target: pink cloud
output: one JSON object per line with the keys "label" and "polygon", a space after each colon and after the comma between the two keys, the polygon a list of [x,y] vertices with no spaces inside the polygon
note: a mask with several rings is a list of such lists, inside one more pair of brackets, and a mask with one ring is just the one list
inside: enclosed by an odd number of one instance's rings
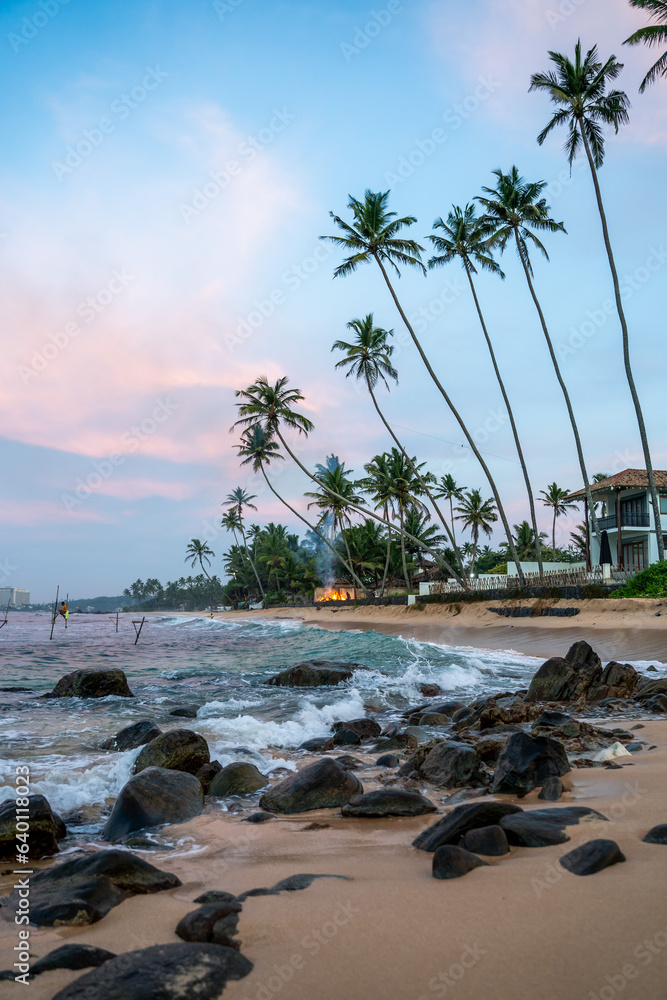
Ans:
{"label": "pink cloud", "polygon": [[[16,501],[0,498],[0,518],[5,524],[30,527],[40,523],[61,523],[69,521],[72,515],[64,505],[52,501],[29,499]],[[112,523],[111,519],[88,507],[83,505],[76,511],[76,517],[80,520],[96,522]]]}

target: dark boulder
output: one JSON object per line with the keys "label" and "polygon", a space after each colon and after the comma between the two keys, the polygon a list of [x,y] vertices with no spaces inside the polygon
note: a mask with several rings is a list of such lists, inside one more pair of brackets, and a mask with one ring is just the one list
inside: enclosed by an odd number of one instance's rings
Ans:
{"label": "dark boulder", "polygon": [[426,798],[418,792],[386,788],[355,796],[341,808],[341,815],[348,817],[365,817],[372,818],[388,816],[415,816],[435,812],[437,807]]}
{"label": "dark boulder", "polygon": [[450,721],[448,717],[440,713],[429,712],[423,714],[416,723],[421,726],[439,726],[448,725]]}
{"label": "dark boulder", "polygon": [[658,696],[667,695],[667,677],[654,680],[649,680],[644,683],[641,683],[634,696],[639,700],[643,701]]}
{"label": "dark boulder", "polygon": [[333,874],[325,874],[299,873],[285,878],[274,884],[270,891],[273,893],[278,893],[284,891],[298,891],[307,889],[316,880],[322,878],[330,878],[342,880],[351,880],[348,876]]}
{"label": "dark boulder", "polygon": [[208,745],[205,739],[193,731],[185,729],[175,729],[161,734],[144,746],[136,760],[134,770],[135,775],[150,766],[185,772],[195,775],[203,765],[210,763],[210,755]]}
{"label": "dark boulder", "polygon": [[384,753],[392,751],[408,749],[415,749],[419,744],[418,739],[411,733],[403,731],[389,738],[381,740],[373,746],[373,752],[379,752]]}
{"label": "dark boulder", "polygon": [[600,700],[606,698],[628,698],[632,697],[641,677],[632,665],[612,661],[605,666],[597,686],[588,693],[589,700]]}
{"label": "dark boulder", "polygon": [[332,738],[328,736],[324,737],[316,737],[305,741],[296,749],[311,752],[324,752],[333,749],[334,744]]}
{"label": "dark boulder", "polygon": [[181,919],[176,928],[175,932],[182,940],[190,942],[208,942],[238,949],[241,944],[235,939],[238,928],[238,916],[242,909],[241,904],[235,901],[224,902],[214,901],[201,906],[196,910],[187,914]]}
{"label": "dark boulder", "polygon": [[450,720],[454,723],[459,723],[467,720],[474,715],[474,710],[470,707],[464,706],[453,713]]}
{"label": "dark boulder", "polygon": [[169,711],[170,716],[187,718],[191,719],[196,718],[200,706],[192,705],[180,705]]}
{"label": "dark boulder", "polygon": [[362,718],[344,722],[336,722],[333,727],[335,733],[344,730],[350,730],[358,735],[362,741],[374,739],[381,735],[382,731],[381,727],[374,719]]}
{"label": "dark boulder", "polygon": [[437,879],[451,879],[461,877],[475,868],[489,865],[482,860],[460,846],[445,845],[440,847],[434,852],[432,866],[432,876]]}
{"label": "dark boulder", "polygon": [[643,839],[643,842],[652,844],[667,845],[667,824],[660,824],[655,826],[647,833]]}
{"label": "dark boulder", "polygon": [[500,825],[496,824],[478,828],[467,831],[463,838],[461,846],[471,853],[487,856],[503,856],[509,853],[508,839],[504,830]]}
{"label": "dark boulder", "polygon": [[586,641],[580,640],[572,645],[565,657],[552,657],[542,665],[532,679],[525,700],[529,702],[544,701],[575,701],[582,697],[588,697],[589,693],[599,685],[602,674],[601,660]]}
{"label": "dark boulder", "polygon": [[521,807],[512,804],[487,801],[488,802],[466,803],[458,806],[452,811],[422,832],[413,842],[413,846],[421,850],[431,852],[443,845],[456,845],[469,830],[498,824],[503,816],[522,812]]}
{"label": "dark boulder", "polygon": [[220,770],[213,778],[209,787],[209,795],[216,797],[225,797],[234,795],[241,796],[247,795],[264,787],[269,783],[267,778],[262,774],[254,764],[242,762],[233,762]]}
{"label": "dark boulder", "polygon": [[449,701],[430,706],[428,711],[444,715],[450,719],[453,717],[454,713],[466,707],[465,704],[459,701]]}
{"label": "dark boulder", "polygon": [[581,724],[570,715],[565,712],[545,710],[533,723],[532,730],[537,732],[545,730],[549,730],[565,739],[577,738],[581,733]]}
{"label": "dark boulder", "polygon": [[29,846],[29,857],[31,861],[57,854],[59,850],[58,841],[64,839],[66,832],[63,822],[57,814],[53,812],[47,799],[42,795],[34,794],[28,796],[28,817],[24,816],[22,809],[17,821],[17,805],[15,797],[0,804],[0,860],[13,859],[17,854],[17,834],[26,831],[17,831],[17,822],[30,824],[27,835],[27,842]]}
{"label": "dark boulder", "polygon": [[498,759],[491,788],[492,793],[499,792],[522,796],[534,788],[542,785],[551,776],[560,776],[567,773],[571,770],[564,747],[557,740],[541,736],[534,737],[522,732],[511,735]]}
{"label": "dark boulder", "polygon": [[110,841],[117,841],[134,831],[169,823],[183,822],[201,813],[204,803],[204,795],[201,783],[194,775],[156,767],[149,767],[130,778],[120,792],[103,832],[103,839]]}
{"label": "dark boulder", "polygon": [[292,774],[264,793],[260,801],[261,808],[269,811],[283,813],[298,813],[316,809],[338,807],[343,805],[356,795],[363,792],[362,785],[353,773],[346,770],[336,761],[329,758],[324,758]]}
{"label": "dark boulder", "polygon": [[120,955],[58,991],[53,1000],[122,1000],[218,1000],[228,982],[243,978],[253,969],[252,963],[234,949],[206,943],[177,943],[150,947]]}
{"label": "dark boulder", "polygon": [[236,901],[236,894],[221,890],[209,890],[194,899],[194,902],[201,905],[209,903],[230,903]]}
{"label": "dark boulder", "polygon": [[[121,902],[132,895],[153,893],[181,886],[181,882],[175,875],[161,871],[127,851],[105,850],[93,854],[77,855],[59,864],[40,871],[30,879],[30,922],[38,926],[81,925],[95,923]],[[9,897],[8,906],[11,911],[15,910],[19,900],[17,888]]]}
{"label": "dark boulder", "polygon": [[423,697],[432,698],[443,694],[442,688],[438,685],[434,683],[423,683],[419,685],[419,690]]}
{"label": "dark boulder", "polygon": [[109,696],[128,697],[133,697],[124,672],[118,668],[103,669],[87,668],[82,668],[62,677],[51,692],[43,696],[47,698],[72,697],[87,698],[101,698]]}
{"label": "dark boulder", "polygon": [[350,729],[344,728],[335,732],[333,739],[333,746],[360,745],[362,741],[358,733]]}
{"label": "dark boulder", "polygon": [[143,719],[122,729],[114,736],[100,743],[100,748],[104,750],[126,751],[147,744],[162,733],[153,720]]}
{"label": "dark boulder", "polygon": [[99,947],[83,944],[66,944],[57,948],[31,966],[31,974],[35,976],[45,972],[58,969],[75,970],[98,967],[108,960],[115,958],[115,954]]}
{"label": "dark boulder", "polygon": [[215,776],[222,770],[222,765],[216,760],[204,765],[196,772],[196,776],[200,782],[204,795],[208,795],[211,782]]}
{"label": "dark boulder", "polygon": [[336,761],[347,770],[356,770],[365,766],[363,762],[354,756],[348,754],[344,754],[335,758]]}
{"label": "dark boulder", "polygon": [[301,687],[335,686],[351,678],[355,670],[360,669],[361,665],[356,663],[321,660],[304,660],[290,667],[262,683],[274,686]]}
{"label": "dark boulder", "polygon": [[562,843],[570,839],[564,832],[564,827],[597,820],[607,821],[606,817],[589,807],[577,806],[563,807],[539,809],[506,816],[501,819],[499,824],[505,831],[510,844],[527,847],[539,847]]}
{"label": "dark boulder", "polygon": [[480,759],[475,748],[463,743],[450,742],[437,744],[427,755],[422,764],[419,772],[422,777],[439,787],[446,788],[452,788],[482,784],[483,776],[479,768]]}
{"label": "dark boulder", "polygon": [[557,801],[561,798],[564,791],[564,785],[560,778],[556,776],[552,776],[546,780],[538,795],[538,799],[549,801]]}
{"label": "dark boulder", "polygon": [[607,839],[598,839],[586,843],[574,849],[559,859],[561,866],[574,874],[583,876],[593,874],[615,864],[626,860],[617,843]]}
{"label": "dark boulder", "polygon": [[262,811],[257,811],[243,818],[243,822],[248,822],[252,824],[260,824],[276,818],[273,813]]}
{"label": "dark boulder", "polygon": [[377,767],[394,768],[399,767],[400,761],[397,755],[392,753],[384,754],[377,758],[375,763]]}

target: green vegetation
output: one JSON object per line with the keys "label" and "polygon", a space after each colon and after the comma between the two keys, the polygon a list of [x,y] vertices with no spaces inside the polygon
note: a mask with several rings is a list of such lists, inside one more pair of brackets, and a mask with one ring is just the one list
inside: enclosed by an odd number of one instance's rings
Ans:
{"label": "green vegetation", "polygon": [[610,595],[615,598],[630,597],[639,597],[656,598],[667,597],[667,561],[656,563],[639,573]]}

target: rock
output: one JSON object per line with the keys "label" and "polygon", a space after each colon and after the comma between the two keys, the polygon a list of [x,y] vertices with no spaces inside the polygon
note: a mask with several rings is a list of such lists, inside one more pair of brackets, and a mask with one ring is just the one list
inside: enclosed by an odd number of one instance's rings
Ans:
{"label": "rock", "polygon": [[182,705],[174,708],[175,709],[170,710],[168,714],[175,717],[196,718],[198,712],[199,706],[191,705]]}
{"label": "rock", "polygon": [[496,824],[505,816],[524,812],[519,806],[507,803],[488,802],[468,803],[460,805],[421,833],[413,842],[413,846],[421,850],[431,852],[443,845],[456,845],[469,830]]}
{"label": "rock", "polygon": [[363,762],[357,758],[346,754],[335,758],[336,761],[347,770],[355,770],[365,766]]}
{"label": "rock", "polygon": [[660,678],[655,680],[650,680],[642,684],[635,693],[635,698],[643,701],[658,695],[667,695],[667,678]]}
{"label": "rock", "polygon": [[381,733],[381,736],[388,738],[393,738],[399,734],[399,726],[394,722],[388,724]]}
{"label": "rock", "polygon": [[359,735],[353,730],[345,728],[346,729],[340,729],[334,734],[333,741],[334,746],[355,745],[360,745],[362,741]]}
{"label": "rock", "polygon": [[478,828],[467,831],[462,840],[462,846],[468,851],[474,854],[479,854],[487,856],[503,856],[510,852],[506,833],[500,825],[496,824]]}
{"label": "rock", "polygon": [[644,703],[645,707],[650,711],[656,713],[662,713],[667,711],[667,694],[663,694],[651,698]]}
{"label": "rock", "polygon": [[450,720],[445,714],[431,712],[430,713],[426,713],[421,716],[417,724],[421,726],[437,726],[448,725]]}
{"label": "rock", "polygon": [[241,796],[250,794],[265,786],[269,783],[267,778],[262,774],[254,764],[241,762],[233,762],[220,770],[213,778],[209,787],[209,796],[224,797],[235,795]]}
{"label": "rock", "polygon": [[354,796],[363,792],[361,784],[353,773],[344,769],[338,762],[329,758],[325,758],[290,775],[278,784],[264,793],[260,801],[261,808],[270,811],[282,813],[298,813],[314,809],[338,807],[342,806]]}
{"label": "rock", "polygon": [[556,776],[552,776],[546,780],[538,795],[538,799],[549,801],[557,801],[561,798],[564,791],[564,785],[560,778]]}
{"label": "rock", "polygon": [[234,949],[206,943],[177,943],[150,947],[120,955],[58,991],[53,1000],[127,1000],[203,1000],[217,1000],[228,982],[241,979],[253,969],[252,963]]}
{"label": "rock", "polygon": [[100,749],[107,750],[126,751],[146,744],[160,735],[161,731],[152,719],[144,719],[122,729],[114,736],[100,743]]}
{"label": "rock", "polygon": [[533,722],[532,731],[538,731],[546,729],[553,730],[565,739],[570,739],[578,737],[581,732],[581,724],[570,715],[559,711],[550,711],[546,710]]}
{"label": "rock", "polygon": [[[94,923],[125,899],[133,895],[159,892],[180,886],[181,882],[175,875],[163,872],[127,851],[115,850],[105,850],[92,854],[76,855],[61,863],[40,871],[30,879],[30,923],[40,926],[81,925]],[[8,901],[9,910],[14,911],[18,902],[18,890],[15,889]]]}
{"label": "rock", "polygon": [[[28,818],[21,813],[18,818],[19,823],[29,823],[29,834],[27,842],[29,846],[29,857],[31,861],[59,853],[58,841],[64,839],[66,832],[63,822],[58,815],[53,812],[47,799],[43,795],[33,794],[28,796]],[[15,858],[17,854],[17,832],[26,832],[17,830],[17,800],[13,797],[0,805],[0,860],[7,860]]]}
{"label": "rock", "polygon": [[373,752],[378,752],[385,753],[391,751],[409,749],[415,749],[418,745],[418,741],[416,737],[410,733],[406,732],[399,732],[398,734],[389,738],[382,740],[374,745]]}
{"label": "rock", "polygon": [[397,768],[400,763],[398,756],[392,753],[379,756],[375,763],[377,767],[393,768]]}
{"label": "rock", "polygon": [[463,743],[450,742],[437,744],[426,756],[420,770],[420,776],[439,787],[446,788],[453,788],[483,783],[483,776],[479,768],[480,760],[475,748]]}
{"label": "rock", "polygon": [[571,838],[563,832],[566,826],[597,820],[606,821],[606,817],[594,810],[587,807],[573,807],[568,807],[539,809],[506,816],[500,819],[499,824],[505,831],[510,844],[527,847],[541,847],[565,842]]}
{"label": "rock", "polygon": [[627,698],[632,697],[640,679],[638,672],[629,664],[620,663],[612,660],[605,666],[597,686],[588,693],[589,700],[600,700],[606,698]]}
{"label": "rock", "polygon": [[599,685],[603,673],[600,659],[587,642],[580,640],[572,645],[565,657],[554,657],[546,661],[533,677],[525,700],[529,702],[544,701],[573,701],[583,697],[587,697],[589,692]]}
{"label": "rock", "polygon": [[469,707],[464,707],[459,709],[452,714],[451,719],[452,722],[456,723],[464,721],[469,718],[474,714],[474,710]]}
{"label": "rock", "polygon": [[567,773],[571,770],[564,747],[561,743],[548,737],[534,737],[524,733],[514,733],[508,740],[498,759],[491,788],[491,793],[502,792],[522,796],[532,789],[541,785],[551,776],[560,776]]}
{"label": "rock", "polygon": [[434,705],[429,707],[429,711],[447,716],[450,720],[453,717],[454,713],[462,709],[466,708],[465,704],[459,701],[450,700],[445,702]]}
{"label": "rock", "polygon": [[235,901],[224,902],[214,901],[203,905],[183,917],[178,924],[175,931],[176,935],[185,941],[192,942],[208,942],[238,949],[240,944],[235,938],[238,927],[239,914],[242,909],[241,904]]}
{"label": "rock", "polygon": [[596,873],[607,867],[626,860],[617,843],[611,840],[603,839],[596,839],[588,842],[574,849],[559,859],[561,866],[572,873],[583,876]]}
{"label": "rock", "polygon": [[195,899],[194,902],[199,904],[216,903],[230,903],[236,901],[236,895],[227,891],[219,890],[209,890]]}
{"label": "rock", "polygon": [[84,944],[66,944],[57,948],[31,966],[31,975],[36,976],[42,973],[58,969],[75,970],[100,966],[105,962],[117,956],[113,953],[104,949]]}
{"label": "rock", "polygon": [[222,765],[216,760],[204,765],[196,772],[196,776],[200,782],[204,795],[208,795],[211,782],[215,776],[222,770]]}
{"label": "rock", "polygon": [[271,890],[272,893],[278,893],[284,891],[297,891],[307,889],[316,879],[323,878],[331,878],[343,880],[351,880],[346,876],[331,874],[321,874],[302,873],[290,876],[281,880],[274,885]]}
{"label": "rock", "polygon": [[419,685],[419,690],[423,697],[430,698],[436,697],[442,694],[443,692],[440,686],[434,683],[423,683]]}
{"label": "rock", "polygon": [[248,822],[254,824],[261,824],[275,818],[273,813],[262,811],[257,811],[246,817],[242,821]]}
{"label": "rock", "polygon": [[341,815],[348,817],[367,817],[371,818],[389,816],[414,816],[435,812],[437,807],[418,792],[386,788],[355,796],[341,808]]}
{"label": "rock", "polygon": [[492,730],[485,732],[475,740],[474,747],[480,759],[485,763],[495,766],[499,756],[507,742],[509,736],[516,732],[523,731],[516,726],[504,726],[502,727],[496,727]]}
{"label": "rock", "polygon": [[318,737],[307,740],[300,745],[297,749],[312,752],[324,752],[333,749],[334,744],[332,737],[326,736],[328,737]]}
{"label": "rock", "polygon": [[461,847],[453,845],[444,845],[436,849],[433,856],[432,871],[433,877],[437,879],[449,879],[461,877],[477,867],[488,866],[483,860]]}
{"label": "rock", "polygon": [[643,839],[643,842],[662,845],[667,845],[667,824],[661,824],[655,826],[647,833]]}
{"label": "rock", "polygon": [[271,686],[306,687],[331,686],[337,685],[351,678],[355,670],[363,669],[360,664],[356,663],[322,660],[305,660],[294,665],[281,672],[263,683]]}
{"label": "rock", "polygon": [[204,738],[191,730],[177,729],[162,734],[149,742],[140,752],[135,763],[134,772],[136,774],[151,766],[186,772],[195,775],[202,766],[210,762],[209,746]]}
{"label": "rock", "polygon": [[103,839],[110,841],[117,841],[136,830],[172,823],[183,822],[201,813],[204,803],[204,796],[201,783],[194,775],[157,767],[149,767],[130,778],[120,792],[103,832]]}
{"label": "rock", "polygon": [[118,668],[106,669],[82,668],[62,677],[51,692],[42,697],[49,698],[70,697],[91,698],[101,698],[109,696],[128,697],[133,697],[124,672]]}
{"label": "rock", "polygon": [[331,827],[331,825],[327,823],[312,822],[303,827],[299,828],[300,832],[309,831],[314,831],[318,830],[327,829]]}
{"label": "rock", "polygon": [[374,739],[380,736],[382,731],[381,726],[374,720],[365,718],[361,718],[347,722],[338,722],[334,724],[333,728],[336,733],[342,730],[349,730],[359,736],[362,741]]}

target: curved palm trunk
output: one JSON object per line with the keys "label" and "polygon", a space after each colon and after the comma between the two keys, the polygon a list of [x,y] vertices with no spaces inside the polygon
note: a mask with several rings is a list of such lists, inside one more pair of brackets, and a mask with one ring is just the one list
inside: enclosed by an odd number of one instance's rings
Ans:
{"label": "curved palm trunk", "polygon": [[324,542],[331,551],[337,560],[339,560],[350,573],[352,577],[363,591],[370,598],[370,594],[362,582],[357,576],[351,566],[348,565],[342,557],[325,537],[313,526],[274,489],[267,475],[263,465],[260,467],[265,480],[272,493],[298,518],[315,534]]}
{"label": "curved palm trunk", "polygon": [[[367,376],[367,386],[376,411],[384,425],[402,453],[413,473],[417,478],[433,506],[434,510],[441,521],[451,540],[455,554],[461,565],[461,556],[458,550],[454,536],[427,485],[384,416],[378,404]],[[465,590],[469,589],[467,582],[456,574],[451,566],[449,570],[454,578],[462,585]]]}
{"label": "curved palm trunk", "polygon": [[612,276],[616,306],[622,332],[623,356],[626,375],[636,415],[652,500],[659,560],[663,561],[665,557],[661,521],[660,506],[643,414],[632,371],[629,350],[629,334],[621,297],[619,280],[610,240],[597,172],[588,141],[580,121],[579,126],[593,180],[597,204],[602,226],[603,237]]}
{"label": "curved palm trunk", "polygon": [[499,492],[491,473],[464,422],[434,371],[399,301],[381,260],[375,257],[398,311],[431,377],[458,423],[470,447],[487,477],[505,532],[509,548],[516,565],[521,586],[525,586],[525,580],[516,551],[513,539]]}
{"label": "curved palm trunk", "polygon": [[410,588],[410,582],[407,569],[405,546],[405,538],[403,533],[404,515],[403,503],[399,504],[400,517],[401,539],[401,552],[402,566],[406,588],[406,594],[409,594]]}
{"label": "curved palm trunk", "polygon": [[203,564],[202,558],[203,557],[199,556],[199,559],[201,567],[204,573],[209,581],[211,579],[205,568]]}
{"label": "curved palm trunk", "polygon": [[384,596],[387,580],[390,562],[391,550],[391,530],[387,505],[385,505],[385,513],[387,528],[387,548],[384,571],[383,576],[380,594],[380,597]]}
{"label": "curved palm trunk", "polygon": [[600,534],[596,513],[594,507],[579,433],[568,391],[562,376],[542,309],[535,292],[529,269],[521,249],[518,233],[515,228],[515,235],[517,247],[530,292],[537,311],[555,372],[564,397],[575,440],[576,448],[592,522],[594,532],[599,544]]}
{"label": "curved palm trunk", "polygon": [[[473,547],[471,567],[471,576],[474,576],[474,572],[477,555],[478,546],[479,538],[479,531],[476,527],[473,531]],[[516,563],[517,567],[519,566],[519,563]]]}
{"label": "curved palm trunk", "polygon": [[554,507],[554,512],[552,528],[552,558],[555,562],[555,550],[556,552],[555,539],[556,518],[557,516],[556,511],[556,507]]}
{"label": "curved palm trunk", "polygon": [[464,258],[464,265],[480,322],[501,392],[508,414],[518,456],[521,466],[527,491],[531,517],[536,543],[536,550],[539,573],[543,574],[542,556],[533,493],[513,413],[505,387],[496,359],[494,350],[477,296],[471,272],[467,260]]}
{"label": "curved palm trunk", "polygon": [[[349,565],[352,568],[354,564],[352,559],[348,541],[346,536],[344,527],[341,524],[341,534],[342,534],[347,556]],[[368,591],[364,588],[365,593],[368,595]]]}
{"label": "curved palm trunk", "polygon": [[241,532],[246,554],[252,568],[261,592],[262,599],[264,602],[265,595],[259,575],[254,562],[250,554],[244,530],[241,524]]}

